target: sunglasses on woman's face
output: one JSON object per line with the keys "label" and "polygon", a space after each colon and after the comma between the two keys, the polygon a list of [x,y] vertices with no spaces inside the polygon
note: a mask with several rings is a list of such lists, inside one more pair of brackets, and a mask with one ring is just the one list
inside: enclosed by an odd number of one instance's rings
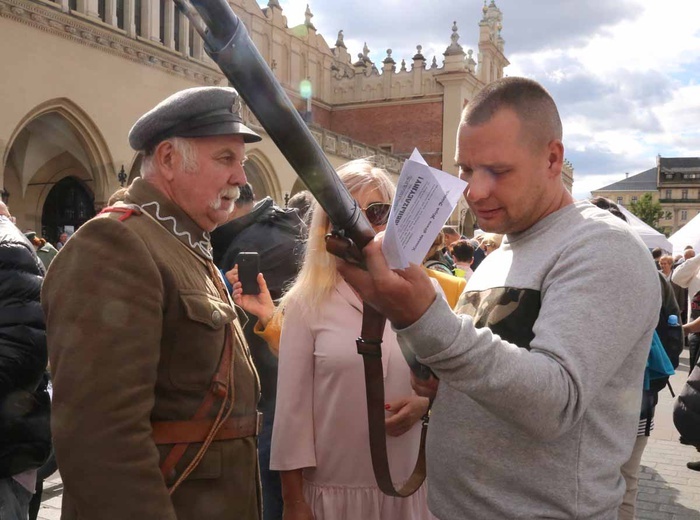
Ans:
{"label": "sunglasses on woman's face", "polygon": [[391,207],[392,206],[388,203],[375,202],[370,204],[365,208],[361,208],[371,225],[376,226],[381,226],[387,223]]}

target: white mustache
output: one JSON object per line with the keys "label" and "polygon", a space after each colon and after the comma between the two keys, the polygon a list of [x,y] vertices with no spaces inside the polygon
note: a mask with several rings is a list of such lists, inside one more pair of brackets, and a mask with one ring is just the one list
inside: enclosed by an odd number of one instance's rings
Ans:
{"label": "white mustache", "polygon": [[[240,195],[240,190],[238,186],[233,186],[223,190],[218,194],[217,199],[209,204],[210,207],[215,210],[219,210],[221,207],[223,198],[227,198],[234,201],[238,199]],[[229,210],[233,211],[233,204]]]}

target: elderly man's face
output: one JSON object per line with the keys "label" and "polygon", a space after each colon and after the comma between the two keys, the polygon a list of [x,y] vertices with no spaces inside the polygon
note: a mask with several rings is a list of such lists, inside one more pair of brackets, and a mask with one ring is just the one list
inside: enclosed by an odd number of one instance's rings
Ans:
{"label": "elderly man's face", "polygon": [[211,231],[228,220],[239,194],[239,187],[247,182],[243,166],[245,158],[245,144],[242,136],[225,135],[191,139],[190,141],[196,149],[197,167],[194,172],[182,171],[177,173],[172,183],[173,199],[203,230]]}
{"label": "elderly man's face", "polygon": [[[468,182],[464,195],[482,230],[502,234],[523,231],[557,208],[552,206],[557,190],[561,191],[561,177],[552,175],[561,159],[557,154],[563,151],[554,145],[535,147],[526,136],[519,118],[513,110],[505,108],[496,112],[490,120],[478,126],[461,125],[457,145],[457,161],[460,167],[460,178]],[[552,155],[551,146],[559,151]]]}
{"label": "elderly man's face", "polygon": [[59,237],[59,241],[62,243],[66,243],[67,239],[68,241],[68,237],[67,233],[61,233]]}

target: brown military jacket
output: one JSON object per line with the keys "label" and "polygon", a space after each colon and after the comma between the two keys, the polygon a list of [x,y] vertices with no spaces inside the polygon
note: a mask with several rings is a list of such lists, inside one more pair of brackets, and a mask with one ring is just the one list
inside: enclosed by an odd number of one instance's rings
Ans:
{"label": "brown military jacket", "polygon": [[[138,178],[128,190],[124,203],[139,206],[143,213],[120,221],[121,213],[100,214],[78,230],[55,259],[43,286],[42,301],[46,315],[48,344],[54,387],[52,426],[56,455],[64,486],[62,520],[259,520],[261,505],[255,437],[214,442],[194,471],[170,497],[167,488],[191,461],[200,445],[192,443],[166,483],[159,468],[171,446],[156,446],[152,437],[151,421],[191,420],[207,392],[222,354],[227,323],[235,321],[233,416],[255,415],[260,386],[233,307],[220,297],[206,264],[210,257],[209,237],[186,214],[149,183]],[[209,415],[214,418],[221,402],[218,398]]]}

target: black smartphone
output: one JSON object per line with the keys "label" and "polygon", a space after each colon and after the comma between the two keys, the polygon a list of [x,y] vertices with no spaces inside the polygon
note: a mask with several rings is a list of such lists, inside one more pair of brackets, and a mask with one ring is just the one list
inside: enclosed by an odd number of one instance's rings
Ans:
{"label": "black smartphone", "polygon": [[243,294],[252,295],[256,295],[260,292],[257,280],[257,276],[259,272],[259,256],[257,252],[239,252],[236,258],[236,262],[238,265],[238,276],[242,286],[242,290]]}

